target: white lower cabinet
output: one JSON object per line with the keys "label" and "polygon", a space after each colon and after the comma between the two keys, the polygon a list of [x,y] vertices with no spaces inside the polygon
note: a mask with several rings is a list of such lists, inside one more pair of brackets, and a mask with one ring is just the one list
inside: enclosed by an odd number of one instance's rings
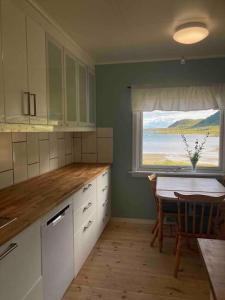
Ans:
{"label": "white lower cabinet", "polygon": [[75,276],[76,276],[90,253],[97,241],[103,230],[110,218],[111,211],[110,196],[110,170],[108,170],[98,176],[95,180],[88,184],[81,190],[74,195],[74,245],[75,267]]}
{"label": "white lower cabinet", "polygon": [[0,299],[9,300],[43,300],[41,284],[41,250],[40,227],[40,222],[36,222],[7,243],[0,247]]}
{"label": "white lower cabinet", "polygon": [[37,283],[31,290],[25,298],[24,300],[39,300],[43,299],[43,283],[41,278]]}
{"label": "white lower cabinet", "polygon": [[[10,241],[0,247],[0,300],[43,300],[45,294],[45,299],[59,300],[71,281],[74,275],[76,276],[92,250],[110,218],[111,211],[110,186],[110,169],[108,169],[71,196],[41,220],[35,223],[26,229]],[[51,293],[46,293],[46,287]],[[61,285],[60,293],[57,291]]]}

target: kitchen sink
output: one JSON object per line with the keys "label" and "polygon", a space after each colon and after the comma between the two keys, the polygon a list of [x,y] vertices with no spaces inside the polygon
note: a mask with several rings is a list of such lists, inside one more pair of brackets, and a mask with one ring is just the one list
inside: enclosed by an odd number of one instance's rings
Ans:
{"label": "kitchen sink", "polygon": [[16,218],[10,218],[4,217],[0,217],[0,229],[8,225],[16,220]]}

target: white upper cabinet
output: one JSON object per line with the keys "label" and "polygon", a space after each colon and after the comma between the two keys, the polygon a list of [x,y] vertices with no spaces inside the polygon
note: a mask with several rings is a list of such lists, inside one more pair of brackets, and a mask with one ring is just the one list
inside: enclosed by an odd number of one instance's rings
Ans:
{"label": "white upper cabinet", "polygon": [[90,125],[95,126],[96,120],[96,93],[95,80],[95,76],[93,72],[89,70],[88,75],[88,105],[89,117],[89,121]]}
{"label": "white upper cabinet", "polygon": [[11,123],[29,123],[29,98],[28,89],[27,66],[27,56],[26,33],[26,18],[24,12],[18,8],[12,0],[2,0],[2,27],[3,59],[4,81],[5,103],[5,112],[6,122]]}
{"label": "white upper cabinet", "polygon": [[83,126],[87,125],[88,121],[88,116],[87,97],[87,78],[88,80],[87,73],[87,68],[85,65],[79,64],[78,69],[78,75],[79,87],[78,91],[79,105],[79,122],[81,126]]}
{"label": "white upper cabinet", "polygon": [[[1,42],[2,34],[2,26],[1,17],[0,20],[0,29],[1,27],[0,32],[0,122],[4,122],[5,121],[4,118],[4,102],[3,85],[3,73],[2,56],[2,52],[1,54],[2,48]],[[0,16],[1,14],[1,5],[0,7]]]}
{"label": "white upper cabinet", "polygon": [[46,89],[46,59],[45,36],[45,32],[40,25],[31,19],[32,18],[27,17],[27,42],[28,74],[28,78],[30,97],[30,124],[47,124],[47,112]]}
{"label": "white upper cabinet", "polygon": [[62,125],[63,123],[64,108],[63,101],[63,48],[58,43],[48,36],[47,37],[47,79],[48,85],[47,83],[48,97],[48,120],[49,124],[56,125]]}
{"label": "white upper cabinet", "polygon": [[66,125],[71,126],[69,127],[76,126],[77,126],[78,110],[78,105],[77,101],[78,97],[77,82],[78,84],[77,75],[77,64],[74,58],[70,54],[66,53],[65,56],[65,94],[66,92],[65,99],[65,115]]}

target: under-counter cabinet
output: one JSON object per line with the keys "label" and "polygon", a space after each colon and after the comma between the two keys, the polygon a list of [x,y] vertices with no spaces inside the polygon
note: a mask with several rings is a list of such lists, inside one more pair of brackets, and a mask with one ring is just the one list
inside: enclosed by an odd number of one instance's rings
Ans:
{"label": "under-counter cabinet", "polygon": [[25,230],[13,238],[12,240],[0,247],[0,299],[5,300],[43,300],[42,289],[41,260],[41,250],[40,227],[40,222],[36,222]]}
{"label": "under-counter cabinet", "polygon": [[73,230],[72,201],[68,200],[51,212],[42,222],[42,259],[43,281],[43,288],[44,300],[60,300],[63,296],[67,288],[73,279],[74,277],[74,265]]}
{"label": "under-counter cabinet", "polygon": [[5,102],[5,119],[6,123],[45,124],[47,121],[46,84],[45,51],[45,34],[43,29],[34,21],[27,17],[21,8],[17,7],[16,1],[12,0],[1,0],[1,8],[3,63],[3,67]]}
{"label": "under-counter cabinet", "polygon": [[64,102],[63,89],[63,47],[54,40],[54,39],[47,35],[46,39],[47,59],[47,80],[48,114],[48,120],[49,124],[56,125],[62,125],[64,120],[63,116],[64,114],[64,107],[63,100]]}

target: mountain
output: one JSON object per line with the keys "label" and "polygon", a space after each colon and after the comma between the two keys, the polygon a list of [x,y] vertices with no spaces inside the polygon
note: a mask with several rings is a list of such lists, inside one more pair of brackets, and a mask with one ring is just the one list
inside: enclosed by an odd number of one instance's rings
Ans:
{"label": "mountain", "polygon": [[184,119],[182,120],[177,121],[168,127],[169,128],[191,128],[195,126],[201,122],[205,120],[199,119]]}
{"label": "mountain", "polygon": [[193,128],[194,129],[211,126],[217,126],[219,125],[220,117],[220,113],[219,111],[214,114],[204,119],[185,119],[177,121],[168,127],[169,128],[174,128],[181,129],[181,128],[185,129],[189,128],[189,129]]}
{"label": "mountain", "polygon": [[219,111],[214,114],[208,117],[207,118],[200,121],[196,124],[192,127],[194,128],[197,128],[210,126],[214,126],[219,125],[220,119],[220,113]]}

